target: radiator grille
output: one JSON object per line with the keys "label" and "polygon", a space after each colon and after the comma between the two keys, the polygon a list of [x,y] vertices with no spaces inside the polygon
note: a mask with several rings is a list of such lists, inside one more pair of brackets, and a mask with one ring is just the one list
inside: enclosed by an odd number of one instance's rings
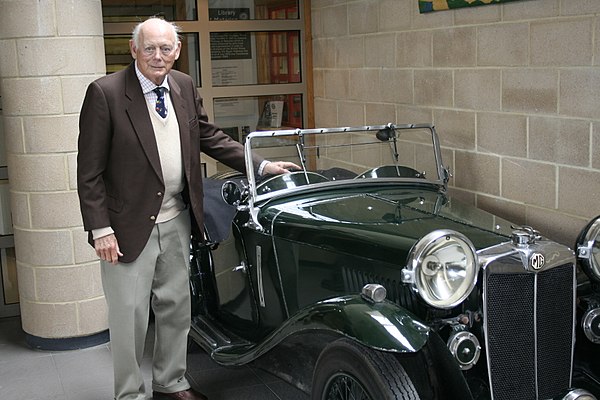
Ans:
{"label": "radiator grille", "polygon": [[[552,397],[565,388],[570,386],[571,364],[573,336],[573,313],[564,310],[573,310],[573,268],[569,265],[538,275],[538,299],[544,301],[538,301],[537,309],[538,319],[538,348],[551,351],[538,351],[538,371],[539,393],[540,398],[548,398]],[[566,365],[569,369],[565,370]]]}
{"label": "radiator grille", "polygon": [[493,396],[494,400],[531,400],[551,398],[570,385],[571,363],[573,339],[573,279],[574,269],[572,264],[566,264],[537,274],[524,272],[514,273],[494,273],[494,265],[489,266],[486,271],[486,307],[485,314],[487,329],[488,358]]}

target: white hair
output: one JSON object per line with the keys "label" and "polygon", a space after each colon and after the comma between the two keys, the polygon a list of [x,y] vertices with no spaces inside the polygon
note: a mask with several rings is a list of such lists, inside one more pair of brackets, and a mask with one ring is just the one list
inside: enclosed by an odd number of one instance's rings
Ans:
{"label": "white hair", "polygon": [[134,43],[137,48],[141,47],[140,38],[140,33],[143,26],[146,22],[151,21],[159,21],[163,22],[169,26],[172,31],[173,35],[175,39],[175,46],[177,46],[180,40],[179,35],[181,28],[175,24],[158,17],[151,17],[146,20],[136,25],[133,30],[132,34],[132,38]]}

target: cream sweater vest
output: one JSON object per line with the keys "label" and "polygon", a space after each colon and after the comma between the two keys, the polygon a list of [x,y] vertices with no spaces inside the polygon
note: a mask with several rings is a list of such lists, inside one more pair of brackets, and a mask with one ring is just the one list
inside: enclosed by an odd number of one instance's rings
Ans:
{"label": "cream sweater vest", "polygon": [[156,223],[164,222],[176,217],[185,207],[181,194],[184,188],[183,161],[182,157],[178,121],[170,101],[170,96],[165,94],[165,101],[168,112],[166,118],[163,119],[154,109],[154,105],[147,102],[158,149],[165,188],[165,193],[163,193],[163,200],[160,211],[156,219]]}

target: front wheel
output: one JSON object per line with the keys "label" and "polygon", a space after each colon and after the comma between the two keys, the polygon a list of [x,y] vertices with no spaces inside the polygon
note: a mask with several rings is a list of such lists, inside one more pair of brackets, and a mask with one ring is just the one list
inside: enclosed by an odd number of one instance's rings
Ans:
{"label": "front wheel", "polygon": [[313,376],[312,395],[312,400],[348,400],[352,399],[371,400],[419,400],[419,396],[411,380],[394,354],[373,350],[345,338],[331,343],[322,351],[317,361]]}

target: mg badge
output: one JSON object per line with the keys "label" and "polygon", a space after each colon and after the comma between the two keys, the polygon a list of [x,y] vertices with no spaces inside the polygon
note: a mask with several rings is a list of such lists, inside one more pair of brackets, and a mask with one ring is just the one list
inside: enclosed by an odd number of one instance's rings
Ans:
{"label": "mg badge", "polygon": [[545,260],[544,256],[540,253],[533,253],[530,258],[530,264],[532,268],[536,270],[540,270],[544,265],[545,264]]}

